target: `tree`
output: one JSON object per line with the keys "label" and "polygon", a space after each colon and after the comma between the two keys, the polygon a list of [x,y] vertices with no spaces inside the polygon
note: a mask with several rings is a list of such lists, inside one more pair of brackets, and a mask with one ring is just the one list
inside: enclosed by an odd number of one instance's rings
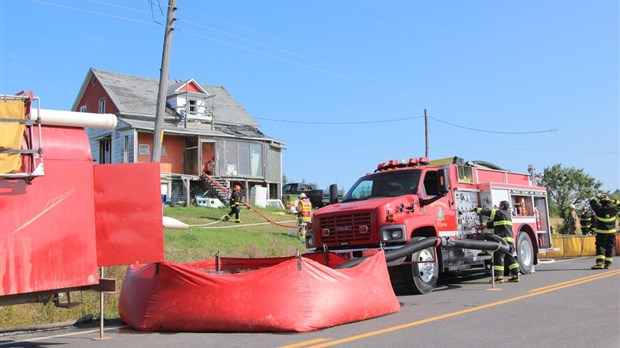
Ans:
{"label": "tree", "polygon": [[546,167],[540,184],[546,187],[549,194],[550,204],[550,210],[558,214],[566,221],[570,204],[585,204],[591,198],[595,196],[602,184],[602,183],[589,175],[585,173],[583,169],[572,168],[563,168],[560,164],[556,164],[551,167]]}

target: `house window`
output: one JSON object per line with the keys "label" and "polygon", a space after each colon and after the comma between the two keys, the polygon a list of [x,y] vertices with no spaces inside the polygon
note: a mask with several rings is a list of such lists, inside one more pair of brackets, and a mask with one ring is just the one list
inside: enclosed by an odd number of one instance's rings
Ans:
{"label": "house window", "polygon": [[142,155],[149,155],[150,153],[150,145],[148,144],[140,144],[139,147],[139,154]]}
{"label": "house window", "polygon": [[237,141],[227,141],[225,149],[225,164],[224,171],[227,176],[235,176],[238,174],[237,151]]}
{"label": "house window", "polygon": [[261,177],[264,175],[263,168],[263,163],[262,148],[263,144],[259,143],[253,143],[245,141],[227,141],[225,147],[226,154],[225,159],[225,169],[226,175],[233,176],[239,175],[249,177]]}
{"label": "house window", "polygon": [[103,98],[99,100],[98,109],[98,113],[105,113],[106,106],[106,102],[105,98]]}
{"label": "house window", "polygon": [[189,107],[189,113],[193,114],[196,113],[196,100],[190,100],[188,101]]}
{"label": "house window", "polygon": [[263,167],[262,144],[258,143],[250,143],[250,175],[253,177],[263,177]]}
{"label": "house window", "polygon": [[99,141],[99,164],[111,163],[111,139],[109,138],[105,138]]}
{"label": "house window", "polygon": [[238,165],[239,175],[247,177],[250,173],[250,159],[249,152],[250,144],[247,142],[237,142],[238,160]]}
{"label": "house window", "polygon": [[82,105],[81,107],[80,105],[79,112],[87,112],[87,105]]}

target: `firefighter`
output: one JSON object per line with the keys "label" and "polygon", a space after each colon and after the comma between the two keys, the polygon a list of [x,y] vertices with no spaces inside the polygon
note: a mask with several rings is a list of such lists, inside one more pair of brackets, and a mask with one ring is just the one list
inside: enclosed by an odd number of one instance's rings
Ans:
{"label": "firefighter", "polygon": [[499,204],[499,209],[478,208],[474,209],[476,213],[489,217],[491,219],[487,223],[487,228],[493,228],[495,234],[501,237],[510,246],[509,253],[503,253],[496,251],[494,255],[495,282],[504,282],[504,265],[507,264],[510,275],[509,282],[519,282],[519,265],[514,255],[514,236],[509,202],[502,200]]}
{"label": "firefighter", "polygon": [[590,233],[593,213],[588,208],[586,205],[583,205],[581,211],[580,218],[581,230],[583,235],[587,235]]}
{"label": "firefighter", "polygon": [[569,213],[568,220],[568,234],[571,235],[580,235],[577,230],[581,229],[580,220],[579,214],[577,213],[576,208],[574,204],[570,204],[568,215]]}
{"label": "firefighter", "polygon": [[596,232],[595,246],[596,248],[596,263],[590,269],[607,269],[611,268],[614,254],[616,239],[616,220],[620,212],[620,205],[618,201],[613,202],[605,193],[602,193],[590,201],[590,205],[596,216],[596,222],[593,232]]}
{"label": "firefighter", "polygon": [[305,237],[307,224],[311,222],[311,215],[312,205],[310,201],[305,193],[300,193],[299,200],[297,206],[298,221],[299,231],[299,236],[302,241],[305,241]]}
{"label": "firefighter", "polygon": [[229,220],[234,216],[235,220],[233,221],[236,223],[241,223],[240,214],[241,195],[240,192],[241,187],[237,184],[233,186],[233,191],[230,197],[230,211],[225,217],[225,221]]}

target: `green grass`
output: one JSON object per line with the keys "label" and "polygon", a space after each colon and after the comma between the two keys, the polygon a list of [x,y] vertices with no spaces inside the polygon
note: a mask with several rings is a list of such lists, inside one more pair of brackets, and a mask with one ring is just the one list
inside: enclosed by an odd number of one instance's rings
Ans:
{"label": "green grass", "polygon": [[[242,207],[241,214],[242,224],[220,221],[221,217],[228,213],[229,209],[213,209],[201,207],[165,207],[163,215],[173,217],[191,226],[187,230],[168,229],[164,230],[164,248],[166,261],[181,263],[214,258],[219,250],[221,257],[249,257],[256,258],[294,255],[297,250],[302,253],[307,251],[297,236],[290,234],[297,218],[278,209],[259,209],[260,213]],[[82,302],[78,306],[68,309],[55,307],[52,303],[44,304],[28,304],[0,307],[0,328],[10,328],[75,320],[91,313],[95,318],[99,318],[99,293],[85,292],[71,292],[72,300]],[[126,266],[105,267],[105,277],[117,279],[117,292],[104,295],[105,319],[118,318],[118,299]],[[276,222],[291,227],[283,227],[268,222],[261,214]]]}

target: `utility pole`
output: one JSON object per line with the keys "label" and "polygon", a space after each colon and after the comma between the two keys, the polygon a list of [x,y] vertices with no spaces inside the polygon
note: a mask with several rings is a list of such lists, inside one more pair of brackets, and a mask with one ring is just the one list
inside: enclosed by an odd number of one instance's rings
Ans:
{"label": "utility pole", "polygon": [[425,128],[425,157],[428,158],[429,158],[429,149],[428,122],[428,118],[427,109],[424,109]]}
{"label": "utility pole", "polygon": [[174,14],[176,10],[176,0],[168,0],[168,6],[167,17],[165,29],[164,41],[160,73],[159,87],[157,100],[156,117],[153,141],[153,149],[151,158],[151,162],[160,162],[161,154],[161,149],[163,138],[163,124],[165,113],[167,87],[167,83],[169,79],[169,69],[170,53],[172,42],[173,25],[175,20]]}

